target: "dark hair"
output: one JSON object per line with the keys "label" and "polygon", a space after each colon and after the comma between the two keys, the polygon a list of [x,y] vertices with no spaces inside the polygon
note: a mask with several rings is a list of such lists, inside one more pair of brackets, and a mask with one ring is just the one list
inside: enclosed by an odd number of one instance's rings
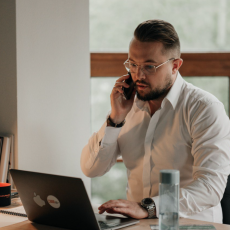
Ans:
{"label": "dark hair", "polygon": [[170,50],[175,50],[177,51],[179,56],[180,56],[180,43],[178,35],[173,26],[169,23],[165,21],[161,20],[147,20],[138,25],[134,32],[134,37],[141,42],[160,42],[163,44],[165,51]]}

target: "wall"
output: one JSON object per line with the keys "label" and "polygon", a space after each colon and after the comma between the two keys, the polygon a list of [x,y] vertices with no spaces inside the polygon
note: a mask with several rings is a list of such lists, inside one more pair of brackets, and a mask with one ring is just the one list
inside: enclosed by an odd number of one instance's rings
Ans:
{"label": "wall", "polygon": [[[3,135],[12,134],[17,134],[17,92],[16,69],[16,24],[15,5],[15,1],[10,0],[8,1],[0,0],[0,134]],[[17,135],[14,137],[17,138]],[[14,141],[17,143],[17,140]],[[17,145],[14,146],[17,148]]]}
{"label": "wall", "polygon": [[[17,133],[15,133],[18,149],[16,153],[18,160],[18,168],[26,170],[71,176],[84,178],[83,179],[90,194],[90,180],[83,175],[80,168],[80,156],[82,148],[87,142],[90,135],[90,67],[89,40],[89,2],[85,0],[21,0],[16,2],[15,9],[16,19],[16,35],[15,39],[16,49],[16,81],[17,89],[15,90],[17,95]],[[10,71],[11,67],[15,67],[14,63],[11,63],[5,72]],[[10,30],[15,30],[7,21],[5,23]],[[10,126],[5,131],[11,132]],[[0,73],[0,78],[6,77]],[[8,81],[8,86],[12,83]],[[1,92],[2,96],[6,93]],[[3,126],[1,121],[0,128]],[[14,110],[15,106],[11,108]]]}

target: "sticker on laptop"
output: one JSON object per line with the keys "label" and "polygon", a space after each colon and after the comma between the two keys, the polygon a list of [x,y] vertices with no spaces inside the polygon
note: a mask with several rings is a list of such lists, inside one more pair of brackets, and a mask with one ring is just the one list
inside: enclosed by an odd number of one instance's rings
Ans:
{"label": "sticker on laptop", "polygon": [[49,195],[47,198],[48,203],[54,208],[59,208],[60,206],[60,202],[59,201],[55,196]]}
{"label": "sticker on laptop", "polygon": [[33,199],[37,205],[39,205],[41,207],[45,205],[45,201],[40,198],[40,195],[36,195],[36,193],[34,193],[34,195]]}

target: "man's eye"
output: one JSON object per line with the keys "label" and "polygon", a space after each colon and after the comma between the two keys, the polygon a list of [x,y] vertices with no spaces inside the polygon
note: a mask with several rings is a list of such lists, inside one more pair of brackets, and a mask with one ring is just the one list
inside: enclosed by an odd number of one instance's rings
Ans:
{"label": "man's eye", "polygon": [[135,67],[138,66],[134,63],[129,63],[131,67]]}
{"label": "man's eye", "polygon": [[153,70],[154,68],[154,66],[152,65],[146,65],[145,64],[144,69],[149,70]]}

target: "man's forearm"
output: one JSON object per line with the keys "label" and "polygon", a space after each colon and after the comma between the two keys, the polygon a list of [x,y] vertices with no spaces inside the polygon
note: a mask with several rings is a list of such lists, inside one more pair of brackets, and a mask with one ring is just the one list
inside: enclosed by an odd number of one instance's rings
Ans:
{"label": "man's forearm", "polygon": [[116,162],[116,160],[119,154],[119,152],[117,144],[117,138],[119,134],[120,130],[120,129],[113,128],[109,127],[106,128],[106,124],[104,124],[97,134],[96,132],[90,139],[88,143],[83,149],[81,157],[81,167],[83,172],[86,176],[91,177],[101,176],[105,174]]}

